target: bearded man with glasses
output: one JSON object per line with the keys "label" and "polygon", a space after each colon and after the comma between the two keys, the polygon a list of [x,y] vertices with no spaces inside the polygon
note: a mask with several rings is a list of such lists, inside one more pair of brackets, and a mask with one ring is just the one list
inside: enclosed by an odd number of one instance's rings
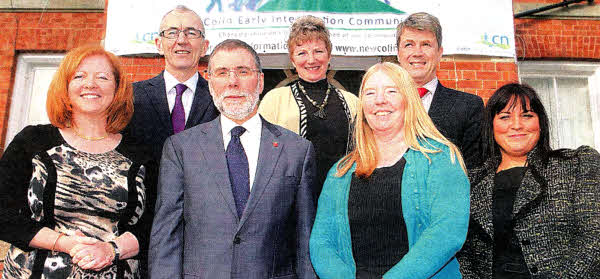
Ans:
{"label": "bearded man with glasses", "polygon": [[200,125],[168,138],[163,149],[155,217],[150,238],[150,278],[216,278],[249,279],[281,278],[316,279],[309,257],[308,244],[316,210],[312,191],[316,173],[315,153],[311,143],[293,132],[264,120],[257,112],[260,93],[263,89],[264,77],[258,55],[252,47],[242,41],[228,39],[216,46],[209,59],[208,76],[210,92],[221,115],[217,119]]}

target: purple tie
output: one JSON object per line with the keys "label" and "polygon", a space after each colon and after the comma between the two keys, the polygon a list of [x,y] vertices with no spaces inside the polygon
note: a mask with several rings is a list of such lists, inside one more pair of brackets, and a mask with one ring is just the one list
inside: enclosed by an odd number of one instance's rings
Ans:
{"label": "purple tie", "polygon": [[178,84],[174,87],[176,87],[176,94],[175,103],[171,115],[172,124],[174,133],[175,134],[179,133],[185,129],[185,113],[182,102],[182,94],[188,87],[184,84]]}

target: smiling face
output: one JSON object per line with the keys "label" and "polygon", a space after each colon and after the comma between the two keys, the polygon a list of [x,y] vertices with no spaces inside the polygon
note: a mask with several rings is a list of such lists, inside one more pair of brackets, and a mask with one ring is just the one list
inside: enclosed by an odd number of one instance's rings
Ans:
{"label": "smiling face", "polygon": [[307,41],[295,46],[291,53],[290,59],[296,70],[300,78],[309,82],[316,82],[325,78],[326,76],[328,65],[331,58],[329,54],[325,42],[318,39]]}
{"label": "smiling face", "polygon": [[[207,50],[209,42],[202,37],[195,39],[187,38],[185,34],[180,32],[177,39],[170,39],[162,37],[156,38],[155,43],[159,53],[165,57],[165,69],[174,76],[182,81],[186,80],[197,72],[198,62],[205,54]],[[202,21],[197,15],[191,12],[183,12],[173,11],[165,16],[160,26],[161,31],[172,28],[182,30],[193,28],[204,32]]]}
{"label": "smiling face", "polygon": [[403,132],[404,124],[404,118],[405,102],[404,97],[397,85],[385,72],[379,70],[371,75],[365,82],[361,95],[361,102],[364,115],[367,122],[376,137],[386,137]]}
{"label": "smiling face", "polygon": [[[208,79],[210,92],[214,100],[215,105],[223,115],[237,123],[242,124],[257,113],[259,96],[263,89],[264,74],[257,69],[252,54],[248,51],[241,48],[230,50],[221,50],[213,54],[210,60],[209,67],[211,73]],[[245,76],[239,76],[233,72],[236,70],[251,70],[252,74]],[[214,74],[220,71],[224,70],[228,71],[227,75],[223,77],[219,77]]]}
{"label": "smiling face", "polygon": [[83,59],[70,79],[68,86],[68,95],[72,108],[73,115],[80,114],[87,114],[92,116],[96,116],[104,114],[106,110],[110,105],[115,95],[116,87],[116,82],[113,68],[108,59],[102,55],[93,55]]}
{"label": "smiling face", "polygon": [[408,27],[403,29],[400,38],[397,57],[400,64],[405,70],[407,70],[417,85],[421,86],[432,80],[436,75],[436,68],[440,61],[443,52],[443,48],[438,46],[437,40],[434,34],[429,31],[422,31]]}
{"label": "smiling face", "polygon": [[540,137],[540,127],[538,115],[531,110],[529,102],[526,105],[526,111],[522,110],[521,100],[511,100],[503,110],[496,114],[493,120],[493,129],[495,142],[500,146],[500,150],[503,157],[509,156],[515,158],[526,158],[527,154],[536,146]]}

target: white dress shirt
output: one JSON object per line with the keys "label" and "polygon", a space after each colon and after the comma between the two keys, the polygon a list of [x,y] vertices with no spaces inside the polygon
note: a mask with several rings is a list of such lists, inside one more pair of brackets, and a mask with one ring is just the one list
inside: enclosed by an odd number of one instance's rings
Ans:
{"label": "white dress shirt", "polygon": [[432,103],[433,97],[437,88],[438,84],[438,79],[439,78],[435,77],[433,79],[424,85],[422,87],[427,89],[428,91],[421,99],[423,105],[427,112],[429,112],[430,107]]}
{"label": "white dress shirt", "polygon": [[[257,112],[255,115],[241,125],[247,130],[240,136],[240,140],[246,154],[248,160],[249,172],[249,180],[250,190],[252,188],[256,171],[259,152],[262,127],[262,122]],[[234,127],[241,126],[221,114],[220,118],[223,136],[224,150],[226,150],[231,138],[231,131]]]}
{"label": "white dress shirt", "polygon": [[[182,103],[184,108],[185,116],[185,121],[187,122],[191,109],[197,84],[200,75],[196,72],[191,78],[182,83],[187,86],[187,88],[182,95]],[[167,95],[167,99],[169,108],[169,112],[171,113],[175,104],[176,92],[175,86],[180,83],[175,77],[165,70],[164,73],[164,77]]]}

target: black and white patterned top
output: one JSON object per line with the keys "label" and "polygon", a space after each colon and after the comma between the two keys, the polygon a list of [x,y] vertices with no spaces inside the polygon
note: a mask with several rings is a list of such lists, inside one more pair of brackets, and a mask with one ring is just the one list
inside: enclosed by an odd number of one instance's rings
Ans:
{"label": "black and white patterned top", "polygon": [[[2,209],[13,210],[18,206],[18,213],[13,216],[0,216],[1,226],[7,228],[7,232],[0,233],[2,239],[12,244],[5,259],[3,278],[139,278],[139,264],[137,258],[123,260],[100,271],[84,270],[71,263],[71,258],[68,254],[35,249],[25,246],[42,227],[47,227],[72,236],[78,229],[87,236],[93,237],[103,241],[109,241],[128,231],[134,234],[143,248],[147,227],[140,223],[146,204],[146,190],[144,182],[146,177],[145,156],[136,153],[135,147],[127,147],[122,143],[113,150],[99,154],[88,153],[75,149],[66,143],[56,128],[46,125],[26,128],[15,138],[3,156],[0,165],[0,174],[7,174],[10,168],[8,163],[22,160],[29,160],[29,173],[14,173],[12,179],[0,179]],[[11,191],[17,195],[17,201],[25,198],[26,208],[17,203],[12,206],[5,207],[5,194],[10,194],[8,188],[12,185],[15,189]],[[45,139],[48,144],[42,148],[33,148]],[[17,180],[26,182],[27,186],[15,184]],[[23,222],[25,226],[19,226],[19,222]]]}
{"label": "black and white patterned top", "polygon": [[[600,153],[586,145],[575,149],[561,149],[550,152],[546,159],[536,148],[528,153],[526,169],[516,192],[512,208],[512,223],[510,228],[514,234],[511,245],[520,247],[527,268],[532,278],[597,279],[600,273]],[[494,231],[493,212],[493,194],[496,172],[501,160],[499,155],[497,158],[490,158],[481,166],[468,172],[471,183],[471,217],[466,241],[457,256],[463,278],[494,278],[493,264],[496,246]]]}

